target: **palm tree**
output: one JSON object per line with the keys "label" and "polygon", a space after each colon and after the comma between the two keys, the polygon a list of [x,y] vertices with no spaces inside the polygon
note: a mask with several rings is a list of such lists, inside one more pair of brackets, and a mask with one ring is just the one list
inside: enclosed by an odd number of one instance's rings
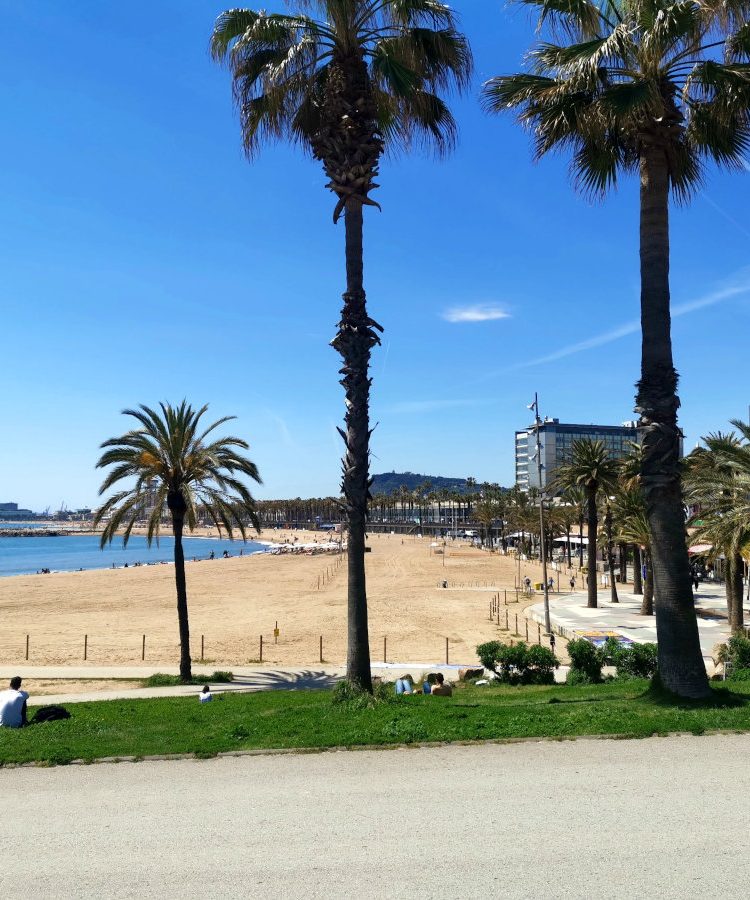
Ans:
{"label": "palm tree", "polygon": [[150,509],[147,525],[148,544],[159,537],[162,518],[169,513],[174,541],[174,556],[180,647],[180,679],[187,683],[192,679],[186,579],[182,539],[185,526],[192,532],[199,516],[206,516],[231,539],[235,530],[246,540],[248,522],[260,531],[254,500],[247,487],[238,477],[243,475],[261,484],[257,466],[239,451],[248,449],[247,441],[231,436],[206,440],[214,430],[235,417],[226,416],[204,428],[200,421],[209,406],[194,410],[184,399],[178,407],[160,403],[160,412],[143,405],[135,409],[126,409],[122,412],[141,424],[121,436],[104,441],[100,448],[107,448],[97,463],[97,468],[113,467],[98,490],[100,495],[124,480],[133,481],[130,485],[109,497],[95,514],[94,525],[107,520],[101,536],[101,547],[112,540],[123,525],[123,542],[126,546],[136,522]]}
{"label": "palm tree", "polygon": [[565,491],[582,488],[586,493],[588,550],[587,563],[588,607],[597,608],[596,566],[598,522],[597,497],[600,489],[609,495],[616,485],[618,467],[617,462],[609,454],[603,441],[589,438],[573,440],[571,458],[557,467],[554,480],[556,488]]}
{"label": "palm tree", "polygon": [[[690,563],[682,537],[684,526],[679,459],[681,434],[677,424],[677,373],[674,367],[671,338],[669,274],[669,195],[686,202],[701,182],[705,160],[738,169],[750,147],[750,38],[747,0],[520,0],[538,11],[540,28],[551,26],[551,41],[538,44],[532,52],[533,72],[493,78],[484,87],[484,100],[491,111],[519,108],[521,121],[534,127],[538,157],[552,150],[571,148],[577,185],[595,196],[614,186],[620,173],[639,172],[642,356],[636,403],[643,454],[642,481],[651,533],[656,590],[660,677],[667,688],[683,696],[708,696],[709,686],[701,654],[690,580]],[[567,39],[566,44],[555,43],[555,34]]]}
{"label": "palm tree", "polygon": [[[643,596],[641,608],[641,615],[654,615],[654,598],[653,570],[651,560],[651,539],[644,497],[637,482],[628,484],[622,484],[616,492],[614,503],[614,516],[618,539],[632,544],[634,551],[634,563],[636,567],[638,579],[640,582],[641,548],[643,548],[643,560],[646,571],[645,583],[642,592]],[[642,593],[635,586],[634,578],[634,594]]]}
{"label": "palm tree", "polygon": [[711,556],[716,557],[723,552],[726,559],[727,574],[725,582],[729,622],[733,632],[741,632],[744,624],[743,607],[743,580],[745,559],[750,553],[750,436],[750,425],[734,419],[732,423],[740,432],[740,438],[734,432],[711,434],[704,438],[706,448],[697,448],[688,456],[686,482],[689,497],[700,504],[700,511],[697,517],[701,522],[693,536],[695,541],[712,543]]}
{"label": "palm tree", "polygon": [[339,429],[345,444],[342,485],[349,532],[348,577],[348,639],[347,678],[372,691],[368,634],[365,570],[365,532],[369,486],[369,365],[371,349],[380,342],[381,327],[368,315],[363,280],[363,206],[378,206],[371,196],[383,151],[406,149],[415,142],[432,143],[440,153],[449,149],[455,140],[456,124],[440,93],[452,88],[464,89],[473,67],[467,40],[457,31],[455,13],[436,0],[299,0],[303,8],[312,7],[319,16],[271,14],[236,8],[219,15],[210,41],[213,59],[227,62],[231,70],[246,154],[252,159],[267,139],[295,142],[321,162],[329,180],[327,186],[335,195],[334,222],[345,212],[346,288],[339,329],[332,344],[342,357],[342,381],[346,396],[345,430]]}

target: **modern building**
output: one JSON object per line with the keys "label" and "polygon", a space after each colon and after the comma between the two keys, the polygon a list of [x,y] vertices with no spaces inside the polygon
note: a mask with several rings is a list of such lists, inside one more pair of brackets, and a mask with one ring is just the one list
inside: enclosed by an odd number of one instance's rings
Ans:
{"label": "modern building", "polygon": [[36,515],[29,509],[19,508],[17,503],[9,502],[0,503],[0,520],[11,520],[32,518]]}
{"label": "modern building", "polygon": [[525,429],[515,433],[515,450],[516,484],[521,490],[528,491],[531,487],[546,489],[554,477],[555,471],[560,464],[570,459],[574,441],[586,438],[601,440],[613,458],[620,458],[626,455],[629,443],[636,441],[637,437],[636,423],[631,421],[615,426],[560,423],[559,419],[545,418],[539,426],[542,468],[540,486],[536,449],[536,430],[533,424]]}

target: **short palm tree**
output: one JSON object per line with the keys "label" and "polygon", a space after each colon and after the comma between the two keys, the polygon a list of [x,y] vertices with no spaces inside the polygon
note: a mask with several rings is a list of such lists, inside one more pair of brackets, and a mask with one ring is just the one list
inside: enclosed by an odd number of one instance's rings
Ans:
{"label": "short palm tree", "polygon": [[230,9],[217,18],[210,44],[213,58],[230,65],[246,154],[252,159],[267,140],[287,140],[297,144],[321,161],[336,199],[332,219],[345,215],[346,289],[338,332],[332,343],[343,359],[341,373],[346,399],[342,490],[348,525],[348,637],[347,678],[372,691],[368,634],[365,570],[365,531],[369,490],[369,360],[382,328],[368,314],[363,283],[363,206],[378,206],[371,197],[383,150],[399,151],[417,142],[432,144],[438,151],[449,150],[457,134],[454,119],[440,94],[452,88],[466,88],[473,63],[466,39],[457,31],[454,11],[438,0],[298,0],[302,10],[313,10],[315,14],[280,15],[246,9]]}
{"label": "short palm tree", "polygon": [[583,489],[586,495],[588,552],[587,563],[588,607],[597,608],[597,569],[596,565],[598,524],[597,500],[600,489],[610,494],[616,484],[618,468],[617,462],[608,453],[603,441],[589,438],[573,440],[571,458],[556,468],[554,480],[557,489],[564,491]]}
{"label": "short palm tree", "polygon": [[112,541],[121,528],[124,545],[128,542],[134,525],[148,513],[147,538],[149,544],[159,536],[162,519],[169,513],[174,541],[174,556],[180,647],[180,678],[187,683],[192,678],[186,578],[182,540],[185,527],[192,531],[200,514],[224,528],[230,540],[236,530],[246,540],[248,522],[259,530],[254,500],[240,475],[261,483],[256,465],[238,451],[249,449],[245,440],[231,436],[207,440],[214,430],[235,417],[227,416],[205,427],[200,422],[208,407],[194,410],[185,400],[178,406],[160,403],[160,412],[143,405],[122,411],[140,424],[121,436],[107,440],[100,447],[107,448],[97,463],[97,468],[114,467],[106,477],[99,491],[100,495],[125,479],[129,486],[110,496],[96,512],[94,524],[106,521],[101,538],[101,547]]}
{"label": "short palm tree", "polygon": [[[643,593],[641,615],[653,615],[653,572],[651,560],[651,540],[645,502],[639,484],[635,483],[622,483],[616,491],[613,507],[614,520],[617,539],[633,546],[635,575],[634,580],[634,594]],[[641,570],[642,560],[646,571],[645,585],[641,585]]]}
{"label": "short palm tree", "polygon": [[725,556],[727,571],[725,581],[729,622],[733,632],[741,632],[744,624],[743,607],[743,581],[745,560],[750,554],[750,426],[734,419],[732,423],[740,432],[740,438],[734,433],[712,433],[703,439],[706,446],[693,451],[687,459],[686,485],[689,498],[699,505],[700,510],[696,518],[701,522],[692,538],[697,542],[706,542],[712,544],[711,557]]}
{"label": "short palm tree", "polygon": [[747,0],[519,0],[538,11],[540,28],[550,30],[550,39],[532,49],[533,71],[494,78],[485,84],[484,99],[490,110],[520,109],[520,120],[534,129],[538,157],[552,150],[571,150],[574,178],[583,190],[600,196],[616,184],[620,172],[640,174],[640,233],[642,360],[636,400],[643,453],[642,483],[650,526],[656,587],[660,677],[669,689],[684,696],[708,696],[709,687],[702,658],[692,596],[687,548],[683,546],[684,517],[680,484],[677,374],[673,362],[670,319],[668,200],[686,201],[701,182],[705,160],[738,169],[750,148],[750,33]]}

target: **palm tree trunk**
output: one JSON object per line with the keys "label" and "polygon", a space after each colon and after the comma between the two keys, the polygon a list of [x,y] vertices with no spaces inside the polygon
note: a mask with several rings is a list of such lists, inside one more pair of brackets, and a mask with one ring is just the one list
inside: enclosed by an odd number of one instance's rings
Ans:
{"label": "palm tree trunk", "polygon": [[650,616],[654,614],[654,601],[653,603],[654,591],[653,573],[652,562],[650,552],[646,549],[643,555],[646,568],[646,573],[644,581],[643,599],[641,609],[641,615]]}
{"label": "palm tree trunk", "polygon": [[736,554],[727,558],[727,595],[731,594],[731,605],[728,610],[729,622],[732,633],[742,633],[744,624],[743,601],[744,587],[743,579],[744,569],[744,561],[742,555]]}
{"label": "palm tree trunk", "polygon": [[636,409],[639,414],[639,441],[642,446],[641,479],[650,531],[655,593],[657,597],[656,617],[660,680],[667,689],[681,696],[698,698],[708,696],[710,689],[701,650],[692,590],[682,497],[679,461],[681,435],[677,423],[677,373],[672,363],[669,276],[669,178],[666,152],[656,136],[645,135],[640,168],[640,247],[642,354],[641,377],[637,387]]}
{"label": "palm tree trunk", "polygon": [[363,219],[361,202],[351,198],[347,203],[345,216],[347,285],[339,329],[332,346],[342,355],[343,365],[340,371],[345,392],[346,412],[345,417],[346,431],[339,430],[345,442],[346,450],[342,463],[343,468],[342,489],[344,495],[348,527],[348,633],[347,678],[365,690],[372,692],[368,628],[365,567],[365,534],[369,485],[369,397],[370,381],[368,372],[371,350],[380,341],[375,329],[383,331],[367,314],[365,293],[363,287]]}
{"label": "palm tree trunk", "polygon": [[580,540],[578,553],[579,559],[579,568],[583,566],[583,530],[584,520],[582,512],[579,521],[579,540]]}
{"label": "palm tree trunk", "polygon": [[189,626],[186,583],[184,554],[182,543],[183,527],[184,523],[183,517],[172,511],[172,523],[174,538],[174,566],[177,597],[177,607],[180,643],[180,680],[184,683],[189,683],[192,679]]}
{"label": "palm tree trunk", "polygon": [[610,506],[608,502],[605,521],[607,536],[607,560],[610,584],[611,602],[615,604],[619,602],[614,574],[614,546],[612,538],[612,516]]}
{"label": "palm tree trunk", "polygon": [[639,545],[635,544],[633,546],[633,591],[634,595],[642,595],[643,591],[642,580],[642,574],[641,570],[642,564],[641,550]]}
{"label": "palm tree trunk", "polygon": [[587,575],[587,594],[588,598],[587,607],[592,608],[597,608],[597,568],[596,564],[597,552],[598,513],[596,502],[596,488],[587,488],[587,528],[588,532]]}

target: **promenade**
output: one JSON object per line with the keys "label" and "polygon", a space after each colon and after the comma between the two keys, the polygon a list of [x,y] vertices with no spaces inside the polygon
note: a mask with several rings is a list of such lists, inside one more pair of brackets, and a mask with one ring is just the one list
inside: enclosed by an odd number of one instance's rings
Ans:
{"label": "promenade", "polygon": [[727,839],[729,826],[746,821],[746,801],[742,789],[750,746],[748,734],[630,740],[527,741],[517,744],[304,754],[17,769],[0,772],[2,809],[12,843],[0,873],[0,896],[22,900],[82,898],[292,898],[419,898],[618,900],[636,897],[683,898],[745,895],[750,877],[750,857]]}
{"label": "promenade", "polygon": [[[596,632],[614,632],[635,642],[656,642],[656,621],[654,616],[645,617],[640,614],[642,598],[624,590],[628,585],[618,585],[619,603],[610,602],[610,588],[599,588],[598,607],[594,609],[587,608],[587,595],[583,592],[550,595],[550,617],[554,630],[568,639]],[[716,645],[726,641],[730,634],[727,618],[726,601],[723,585],[706,583],[701,583],[696,599],[700,644],[709,674],[713,674]],[[537,623],[544,623],[543,602],[528,607],[527,617]],[[749,615],[746,608],[746,622]]]}

